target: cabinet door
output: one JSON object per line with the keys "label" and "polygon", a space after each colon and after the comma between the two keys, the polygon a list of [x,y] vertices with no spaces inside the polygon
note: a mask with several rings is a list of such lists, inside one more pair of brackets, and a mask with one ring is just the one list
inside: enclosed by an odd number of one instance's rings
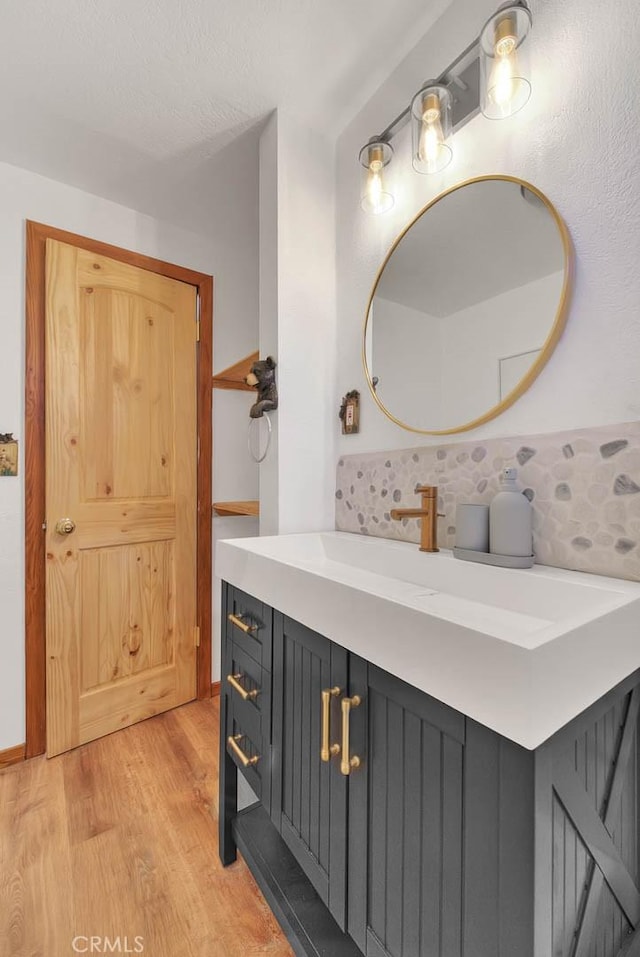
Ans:
{"label": "cabinet door", "polygon": [[[337,687],[345,694],[347,681],[347,652],[304,626],[276,612],[274,618],[273,683],[272,818],[285,841],[340,926],[344,929],[346,902],[346,841],[347,779],[340,773],[339,756],[326,763],[320,759],[321,743],[322,690]],[[340,741],[340,696],[336,695],[330,702],[330,721],[331,743]]]}
{"label": "cabinet door", "polygon": [[465,723],[462,715],[355,656],[350,655],[350,690],[363,701],[351,714],[351,752],[365,758],[349,777],[349,844],[348,931],[368,957],[460,957],[462,950],[463,768]]}

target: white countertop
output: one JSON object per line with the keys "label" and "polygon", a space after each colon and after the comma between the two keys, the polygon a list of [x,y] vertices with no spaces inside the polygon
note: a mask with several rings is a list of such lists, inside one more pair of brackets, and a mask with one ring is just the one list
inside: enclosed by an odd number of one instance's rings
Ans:
{"label": "white countertop", "polygon": [[528,749],[533,749],[640,667],[640,584],[537,565],[530,569],[505,569],[459,561],[448,550],[433,554],[420,553],[415,545],[337,532],[223,540],[217,545],[215,572],[221,578]]}

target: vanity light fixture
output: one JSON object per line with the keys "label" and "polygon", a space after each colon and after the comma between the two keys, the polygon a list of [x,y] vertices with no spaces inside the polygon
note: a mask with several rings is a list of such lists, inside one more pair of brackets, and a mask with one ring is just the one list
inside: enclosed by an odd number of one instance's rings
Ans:
{"label": "vanity light fixture", "polygon": [[389,143],[380,138],[374,138],[360,151],[359,158],[364,171],[361,195],[361,207],[364,211],[374,214],[378,214],[388,211],[394,204],[394,195],[387,189],[385,169],[389,164],[393,156],[393,149]]}
{"label": "vanity light fixture", "polygon": [[448,141],[451,137],[451,117],[452,95],[446,86],[435,83],[429,83],[413,99],[411,109],[412,140],[413,148],[413,167],[418,172],[427,174],[441,172],[451,161],[453,153]]}
{"label": "vanity light fixture", "polygon": [[532,17],[526,0],[504,3],[485,24],[480,35],[434,80],[425,84],[405,109],[377,136],[371,139],[360,151],[359,158],[365,171],[360,204],[364,211],[376,214],[385,212],[393,206],[394,198],[386,186],[384,170],[394,156],[391,141],[410,120],[412,127],[412,167],[421,174],[439,173],[448,166],[453,156],[451,144],[454,132],[480,112],[490,119],[506,119],[521,109],[530,98],[531,88],[527,40],[532,23]]}
{"label": "vanity light fixture", "polygon": [[527,7],[511,4],[502,8],[485,24],[480,37],[481,95],[481,111],[489,119],[503,119],[513,115],[521,109],[529,99],[531,91],[527,38],[532,22],[531,14]]}

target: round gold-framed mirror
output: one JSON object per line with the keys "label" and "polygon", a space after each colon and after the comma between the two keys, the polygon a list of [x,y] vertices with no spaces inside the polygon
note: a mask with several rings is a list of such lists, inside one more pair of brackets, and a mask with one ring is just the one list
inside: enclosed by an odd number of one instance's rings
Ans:
{"label": "round gold-framed mirror", "polygon": [[498,174],[476,177],[449,188],[427,204],[396,238],[380,267],[368,301],[363,332],[363,363],[369,388],[379,408],[388,418],[406,430],[429,435],[445,435],[468,431],[494,418],[511,406],[529,388],[552,355],[566,322],[572,284],[573,256],[568,228],[553,204],[535,185],[517,177]]}

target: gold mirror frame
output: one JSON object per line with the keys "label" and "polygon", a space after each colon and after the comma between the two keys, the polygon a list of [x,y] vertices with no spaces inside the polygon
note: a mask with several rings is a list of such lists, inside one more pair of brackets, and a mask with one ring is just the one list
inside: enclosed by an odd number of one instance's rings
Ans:
{"label": "gold mirror frame", "polygon": [[[573,248],[567,226],[555,207],[545,194],[531,183],[514,176],[495,174],[470,178],[445,190],[423,207],[396,238],[379,268],[368,300],[363,330],[362,359],[367,383],[373,399],[384,415],[403,429],[420,434],[437,436],[455,434],[471,430],[495,418],[515,403],[531,386],[550,358],[565,327],[571,295],[574,263]],[[564,262],[564,280],[554,322],[539,355],[526,374],[507,396],[480,416],[463,425],[441,430],[420,429],[407,424],[393,415],[386,407],[376,393],[367,361],[366,341],[372,304],[379,283],[387,263],[401,241],[413,226],[429,209],[449,195],[465,187],[485,181],[502,181],[516,184],[530,191],[542,201],[554,220],[562,242]]]}

